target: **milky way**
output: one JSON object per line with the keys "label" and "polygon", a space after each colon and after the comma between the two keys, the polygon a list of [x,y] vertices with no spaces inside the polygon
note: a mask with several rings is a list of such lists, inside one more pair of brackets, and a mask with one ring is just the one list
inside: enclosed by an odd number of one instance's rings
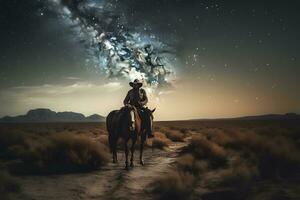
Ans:
{"label": "milky way", "polygon": [[176,60],[172,49],[158,38],[155,34],[151,33],[151,25],[134,26],[129,22],[128,17],[131,13],[127,9],[125,4],[121,4],[118,0],[54,0],[49,0],[49,7],[61,16],[64,20],[75,32],[77,38],[85,47],[89,55],[86,60],[87,66],[92,66],[100,75],[104,75],[110,80],[116,80],[125,79],[132,80],[136,78],[142,79],[146,86],[153,88],[161,88],[170,87],[175,77],[174,64]]}

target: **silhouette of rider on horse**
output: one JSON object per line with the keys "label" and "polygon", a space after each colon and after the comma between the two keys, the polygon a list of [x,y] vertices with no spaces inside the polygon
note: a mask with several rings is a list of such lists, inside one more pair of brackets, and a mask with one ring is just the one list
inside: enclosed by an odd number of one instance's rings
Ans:
{"label": "silhouette of rider on horse", "polygon": [[[145,115],[149,109],[145,106],[148,102],[148,98],[146,92],[142,87],[143,83],[141,82],[137,79],[133,80],[135,81],[129,83],[129,84],[132,88],[133,89],[129,90],[123,102],[125,106],[130,106],[134,108],[130,114],[131,116],[131,123],[130,130],[133,131],[135,130],[135,115],[139,115],[142,121],[145,116]],[[148,132],[148,138],[150,138],[154,136],[151,132]]]}

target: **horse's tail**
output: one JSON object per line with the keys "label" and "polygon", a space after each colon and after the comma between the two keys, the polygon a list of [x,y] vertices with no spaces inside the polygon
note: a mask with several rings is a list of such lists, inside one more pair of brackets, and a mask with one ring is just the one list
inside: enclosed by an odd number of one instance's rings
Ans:
{"label": "horse's tail", "polygon": [[108,139],[110,151],[112,152],[116,144],[115,145],[116,141],[115,141],[116,139],[116,127],[117,127],[115,123],[114,125],[115,120],[114,120],[116,116],[117,110],[113,110],[115,111],[110,112],[106,119],[106,126],[108,133]]}

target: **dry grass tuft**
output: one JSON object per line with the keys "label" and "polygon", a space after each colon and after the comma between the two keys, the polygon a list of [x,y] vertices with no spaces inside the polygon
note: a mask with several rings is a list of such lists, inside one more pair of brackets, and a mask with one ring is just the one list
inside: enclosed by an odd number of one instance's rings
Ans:
{"label": "dry grass tuft", "polygon": [[100,142],[108,147],[109,146],[108,135],[101,135],[100,134],[99,139]]}
{"label": "dry grass tuft", "polygon": [[181,132],[174,130],[168,130],[170,131],[165,131],[165,133],[166,137],[175,142],[183,142],[184,140],[184,134],[181,133]]}
{"label": "dry grass tuft", "polygon": [[10,194],[14,194],[20,192],[20,186],[18,182],[17,182],[15,178],[11,177],[8,173],[4,171],[0,171],[0,189],[1,199],[9,199]]}
{"label": "dry grass tuft", "polygon": [[289,139],[283,136],[278,135],[271,138],[267,136],[258,134],[254,131],[248,131],[242,132],[234,132],[230,135],[230,139],[223,140],[225,147],[233,149],[241,152],[244,158],[249,160],[257,165],[259,170],[262,177],[271,177],[275,175],[282,175],[284,176],[289,174],[295,170],[297,170],[297,168],[300,164],[300,152],[295,143]]}
{"label": "dry grass tuft", "polygon": [[208,168],[208,164],[207,162],[202,160],[202,161],[196,159],[190,154],[186,154],[177,159],[177,166],[178,170],[185,171],[183,172],[188,172],[195,175],[198,175],[203,172],[207,170]]}
{"label": "dry grass tuft", "polygon": [[17,130],[16,130],[12,133],[7,130],[1,130],[0,135],[0,152],[1,158],[6,159],[11,159],[15,158],[11,153],[9,150],[10,147],[16,145],[20,145],[24,144],[25,137],[24,132]]}
{"label": "dry grass tuft", "polygon": [[158,198],[160,199],[189,199],[192,193],[195,180],[194,176],[188,173],[182,172],[183,171],[178,171],[171,170],[169,173],[164,176],[159,178],[152,183],[152,192],[160,197]]}
{"label": "dry grass tuft", "polygon": [[188,147],[188,151],[192,153],[196,158],[201,159],[208,159],[212,167],[220,167],[224,166],[227,162],[227,157],[226,152],[224,148],[213,142],[212,142],[201,136],[193,136],[190,144]]}
{"label": "dry grass tuft", "polygon": [[221,182],[220,184],[224,186],[233,186],[238,187],[243,186],[248,184],[259,176],[259,171],[256,165],[247,161],[243,160],[238,160],[229,168],[223,171],[220,176],[221,176]]}
{"label": "dry grass tuft", "polygon": [[109,152],[107,147],[103,144],[99,142],[96,142],[90,138],[84,135],[76,135],[68,133],[62,134],[56,134],[44,139],[39,139],[39,141],[27,140],[25,141],[26,145],[14,149],[14,152],[17,157],[21,158],[25,166],[17,166],[17,168],[13,167],[12,170],[18,173],[53,173],[70,172],[91,170],[96,169],[104,165],[109,159]]}
{"label": "dry grass tuft", "polygon": [[154,138],[150,140],[151,141],[146,144],[153,148],[163,149],[169,146],[169,145],[171,141],[167,138],[166,137],[165,135],[160,132],[154,132]]}

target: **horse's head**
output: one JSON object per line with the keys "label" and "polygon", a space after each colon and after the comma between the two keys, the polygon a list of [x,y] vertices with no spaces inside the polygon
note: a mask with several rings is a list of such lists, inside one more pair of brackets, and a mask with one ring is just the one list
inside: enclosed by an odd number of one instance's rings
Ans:
{"label": "horse's head", "polygon": [[152,110],[151,110],[147,108],[146,110],[145,108],[144,123],[144,127],[146,131],[146,134],[152,133],[153,129],[153,123],[154,117],[153,113],[155,112],[156,108]]}
{"label": "horse's head", "polygon": [[125,105],[127,106],[122,107],[119,111],[121,119],[122,122],[130,124],[131,122],[131,118],[130,113],[133,109],[133,107],[129,105]]}

